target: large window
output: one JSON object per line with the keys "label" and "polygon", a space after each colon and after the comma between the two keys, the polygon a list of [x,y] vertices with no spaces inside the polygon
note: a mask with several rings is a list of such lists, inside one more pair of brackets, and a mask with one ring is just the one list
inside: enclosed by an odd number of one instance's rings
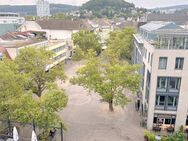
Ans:
{"label": "large window", "polygon": [[176,120],[176,116],[174,115],[167,115],[155,114],[154,117],[153,122],[154,124],[167,125],[175,125]]}
{"label": "large window", "polygon": [[167,82],[168,78],[166,77],[158,77],[157,86],[158,89],[163,89],[163,90],[167,88]]}
{"label": "large window", "polygon": [[177,110],[178,100],[179,96],[179,92],[180,88],[181,78],[175,77],[158,77],[157,86],[157,90],[156,99],[155,104],[156,102],[155,108],[159,110]]}
{"label": "large window", "polygon": [[177,92],[175,93],[179,92],[180,88],[181,80],[181,78],[173,77],[158,77],[157,84],[157,91],[160,92],[173,92],[171,93],[175,92],[173,93]]}
{"label": "large window", "polygon": [[169,91],[172,92],[178,92],[180,88],[180,78],[178,78],[172,77],[171,79],[170,77],[169,87]]}
{"label": "large window", "polygon": [[166,69],[167,67],[167,57],[160,57],[159,60],[159,67],[158,65],[159,69]]}
{"label": "large window", "polygon": [[176,58],[175,67],[175,69],[183,69],[184,59],[185,58]]}
{"label": "large window", "polygon": [[176,107],[177,105],[178,97],[176,96],[168,96],[167,103],[168,106]]}
{"label": "large window", "polygon": [[164,106],[165,104],[165,96],[159,96],[159,94],[156,98],[156,106]]}

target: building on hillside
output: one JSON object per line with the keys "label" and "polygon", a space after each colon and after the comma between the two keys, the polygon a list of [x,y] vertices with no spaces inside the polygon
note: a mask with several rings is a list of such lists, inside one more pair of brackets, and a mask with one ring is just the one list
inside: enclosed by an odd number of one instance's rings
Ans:
{"label": "building on hillside", "polygon": [[25,21],[26,20],[22,17],[19,17],[21,16],[17,13],[4,12],[0,12],[0,35],[6,34],[8,32],[13,32],[17,30]]}
{"label": "building on hillside", "polygon": [[46,17],[50,16],[50,3],[46,0],[37,0],[36,6],[37,12],[37,16],[40,17]]}
{"label": "building on hillside", "polygon": [[46,33],[44,32],[29,31],[27,32],[19,32],[9,33],[0,37],[0,45],[6,49],[11,59],[15,59],[21,49],[28,47],[43,47],[48,50],[54,51],[53,62],[52,64],[49,64],[48,69],[63,61],[65,61],[70,57],[71,51],[69,47],[69,46],[65,40],[47,40],[44,35]]}
{"label": "building on hillside", "polygon": [[170,131],[168,130],[174,128],[178,130],[181,125],[188,127],[188,89],[187,85],[188,75],[188,31],[173,23],[169,22],[151,22],[140,27],[139,33],[134,35],[134,41],[133,64],[141,64],[142,66],[140,73],[143,77],[142,78],[140,93],[140,96],[142,100],[142,104],[141,108],[147,120],[147,127],[149,130],[154,129],[154,130],[158,129]]}

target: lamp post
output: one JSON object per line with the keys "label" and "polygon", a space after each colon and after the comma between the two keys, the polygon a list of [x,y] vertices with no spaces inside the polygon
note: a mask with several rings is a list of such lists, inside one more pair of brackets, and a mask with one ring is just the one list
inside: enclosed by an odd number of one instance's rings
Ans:
{"label": "lamp post", "polygon": [[61,131],[61,141],[63,141],[63,125],[61,121],[60,125]]}

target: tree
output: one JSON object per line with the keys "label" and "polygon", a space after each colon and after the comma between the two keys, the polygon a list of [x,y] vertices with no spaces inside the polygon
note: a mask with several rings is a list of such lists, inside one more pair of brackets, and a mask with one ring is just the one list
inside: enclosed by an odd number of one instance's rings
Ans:
{"label": "tree", "polygon": [[69,17],[63,13],[57,13],[53,15],[49,18],[54,19],[59,19],[60,20],[69,19],[71,17]]}
{"label": "tree", "polygon": [[50,51],[48,51],[44,48],[38,48],[30,47],[32,48],[27,48],[20,50],[19,54],[16,58],[15,61],[18,66],[18,69],[20,73],[27,75],[27,76],[30,81],[26,89],[29,89],[39,97],[41,97],[41,96],[43,92],[47,87],[47,86],[49,83],[53,83],[57,78],[64,80],[66,77],[64,73],[63,66],[62,64],[59,64],[50,69],[48,72],[45,71],[48,67],[50,65],[53,63],[53,59],[49,59],[49,58],[53,58],[53,53]]}
{"label": "tree", "polygon": [[[45,69],[49,62],[51,62],[48,57],[51,56],[51,52],[45,51],[44,49],[30,48],[20,50],[20,53],[18,57],[15,61],[11,61],[6,59],[0,60],[0,78],[1,76],[0,83],[0,110],[1,118],[6,118],[8,115],[12,120],[24,123],[30,123],[34,120],[38,128],[42,129],[46,131],[52,126],[56,126],[59,122],[63,122],[62,121],[57,113],[58,111],[63,109],[66,106],[68,99],[63,90],[59,89],[55,83],[52,82],[57,78],[65,78],[64,72],[61,65],[54,68],[48,72],[45,72]],[[44,89],[40,95],[37,91],[39,86]],[[39,82],[44,85],[39,85]]]}
{"label": "tree", "polygon": [[122,30],[117,30],[110,33],[110,37],[108,41],[108,46],[107,50],[112,50],[112,52],[113,52],[117,55],[120,60],[124,59],[128,61],[132,60],[131,59],[131,53],[133,49],[132,43],[133,39],[134,29],[130,27],[128,28],[126,28]]}
{"label": "tree", "polygon": [[81,48],[77,47],[74,49],[74,52],[72,58],[73,61],[79,61],[83,59],[84,57],[84,53]]}
{"label": "tree", "polygon": [[90,59],[86,61],[86,62],[85,66],[79,69],[76,76],[71,79],[72,84],[77,84],[97,93],[101,96],[103,101],[107,102],[109,105],[109,110],[112,111],[114,110],[113,105],[119,105],[123,107],[126,105],[129,100],[125,93],[124,92],[125,89],[128,89],[134,92],[135,91],[139,90],[140,78],[139,74],[135,73],[138,68],[138,66],[131,65],[118,62],[114,63],[102,63],[101,59],[90,55]]}
{"label": "tree", "polygon": [[97,35],[92,32],[88,30],[83,30],[78,32],[72,35],[74,36],[72,37],[73,41],[76,46],[77,47],[81,48],[84,53],[87,53],[89,49],[93,49],[97,54],[101,54],[100,53],[102,49],[101,46],[99,42],[99,37],[98,39]]}

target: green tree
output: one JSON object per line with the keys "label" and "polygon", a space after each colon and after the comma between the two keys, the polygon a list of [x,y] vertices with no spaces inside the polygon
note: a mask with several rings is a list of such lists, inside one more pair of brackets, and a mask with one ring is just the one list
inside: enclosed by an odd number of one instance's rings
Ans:
{"label": "green tree", "polygon": [[72,58],[73,61],[79,61],[83,59],[84,57],[84,53],[80,47],[76,47],[74,50],[74,52]]}
{"label": "green tree", "polygon": [[57,13],[53,15],[49,18],[54,19],[59,19],[60,20],[69,19],[71,17],[66,16],[65,13]]}
{"label": "green tree", "polygon": [[[30,68],[32,72],[37,74],[39,72],[35,71],[36,67],[33,63],[33,71],[29,66],[26,61],[24,66],[20,67],[19,60],[13,61],[3,59],[0,63],[0,78],[1,76],[0,83],[0,110],[0,118],[5,118],[8,116],[13,120],[24,123],[30,123],[35,120],[37,127],[46,131],[52,126],[56,126],[59,122],[63,122],[62,121],[57,113],[58,111],[63,109],[66,106],[68,99],[64,91],[58,88],[54,82],[54,85],[50,79],[50,83],[46,84],[45,90],[41,96],[41,97],[36,96],[33,91],[33,87],[28,87],[29,82],[32,81],[32,76],[26,68]],[[24,51],[34,51],[31,49],[25,49],[19,54],[29,58],[33,58],[33,53],[29,54],[25,53]],[[57,71],[53,70],[53,74],[60,75],[61,73]],[[42,66],[40,60],[37,63],[38,66]],[[39,49],[35,49],[39,51],[44,51]],[[46,74],[45,70],[45,66],[43,70]],[[24,60],[23,62],[20,64],[24,64]],[[26,55],[31,55],[30,57]],[[38,71],[40,71],[40,67],[39,69]],[[42,58],[37,58],[40,59]]]}
{"label": "green tree", "polygon": [[74,46],[75,44],[77,48],[78,47],[82,49],[83,52],[84,50],[84,54],[85,52],[86,54],[89,49],[93,49],[97,54],[100,54],[101,50],[102,50],[101,45],[100,45],[98,36],[92,32],[88,30],[83,30],[78,32],[74,34],[73,34],[72,38],[74,43]]}
{"label": "green tree", "polygon": [[132,60],[131,59],[131,53],[133,49],[133,45],[132,45],[134,30],[133,28],[129,27],[130,28],[126,28],[122,30],[117,30],[110,33],[110,37],[108,41],[108,46],[107,50],[109,49],[113,51],[115,55],[116,54],[120,60],[124,59],[128,61]]}
{"label": "green tree", "polygon": [[109,110],[112,111],[114,110],[113,105],[119,105],[123,107],[126,105],[129,100],[124,91],[126,89],[128,89],[134,92],[138,90],[139,88],[140,80],[140,76],[136,73],[135,73],[138,68],[138,66],[137,66],[126,64],[115,62],[117,63],[102,63],[101,59],[93,56],[94,55],[91,55],[89,60],[87,60],[85,66],[79,69],[76,76],[71,79],[72,84],[77,84],[97,93],[101,96],[103,101],[108,102],[109,106]]}
{"label": "green tree", "polygon": [[28,79],[30,80],[28,85],[26,89],[29,89],[39,97],[41,97],[41,96],[43,92],[47,87],[50,83],[54,83],[54,81],[58,78],[62,80],[64,80],[66,77],[64,73],[63,66],[62,64],[57,64],[59,65],[55,66],[52,68],[47,72],[44,70],[48,70],[48,67],[53,64],[53,59],[48,59],[53,57],[53,53],[50,51],[48,51],[44,48],[39,48],[29,47],[31,48],[27,48],[20,50],[19,54],[16,58],[15,61],[18,66],[18,69],[20,73],[27,75]]}

